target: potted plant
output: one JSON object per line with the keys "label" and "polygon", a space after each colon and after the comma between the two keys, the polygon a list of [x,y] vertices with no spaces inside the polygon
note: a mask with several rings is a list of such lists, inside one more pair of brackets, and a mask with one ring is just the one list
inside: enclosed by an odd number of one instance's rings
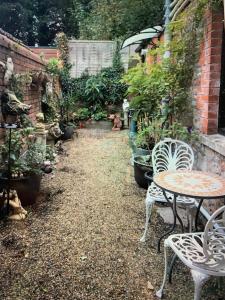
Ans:
{"label": "potted plant", "polygon": [[147,172],[152,175],[153,175],[153,171],[152,164],[151,155],[140,155],[134,157],[134,174],[135,180],[138,184],[141,187],[146,189],[148,188],[149,180],[145,177],[145,173]]}
{"label": "potted plant", "polygon": [[[11,190],[16,190],[19,198],[21,202],[22,206],[33,204],[36,200],[40,189],[40,186],[43,170],[45,171],[46,164],[46,160],[50,159],[50,148],[46,151],[41,144],[35,142],[36,137],[35,136],[33,128],[27,128],[23,129],[17,129],[12,132],[11,139],[11,144],[10,157],[9,159],[8,146],[8,142],[9,136],[7,133],[5,142],[0,148],[1,157],[0,164],[0,183],[1,189],[6,189],[8,183],[8,179],[10,175],[10,186],[9,184]],[[8,170],[8,165],[10,161],[11,171],[9,175]],[[47,171],[49,171],[49,167]]]}
{"label": "potted plant", "polygon": [[[151,120],[150,124],[146,127],[139,131],[137,138],[138,143],[144,145],[151,151],[157,143],[165,138],[170,138],[175,139],[182,140],[186,142],[191,143],[198,140],[198,136],[197,132],[191,130],[185,126],[178,122],[174,122],[170,125],[166,126],[163,126],[163,119],[156,118]],[[147,188],[152,176],[152,170],[151,155],[134,155],[134,169],[135,179],[138,184],[143,187]],[[146,179],[145,172],[148,172],[147,178]]]}

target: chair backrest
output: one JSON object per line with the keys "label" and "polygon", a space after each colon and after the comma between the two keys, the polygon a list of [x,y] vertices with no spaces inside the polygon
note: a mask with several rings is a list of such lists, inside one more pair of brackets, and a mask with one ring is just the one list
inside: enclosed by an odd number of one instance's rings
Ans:
{"label": "chair backrest", "polygon": [[224,267],[225,267],[225,205],[214,212],[206,224],[203,236],[203,252],[205,256],[209,264],[210,262],[210,269],[220,269]]}
{"label": "chair backrest", "polygon": [[152,154],[152,158],[153,170],[154,174],[164,171],[169,170],[191,170],[193,166],[194,160],[194,154],[192,149],[189,145],[184,142],[168,138],[164,140],[157,143],[153,149]]}

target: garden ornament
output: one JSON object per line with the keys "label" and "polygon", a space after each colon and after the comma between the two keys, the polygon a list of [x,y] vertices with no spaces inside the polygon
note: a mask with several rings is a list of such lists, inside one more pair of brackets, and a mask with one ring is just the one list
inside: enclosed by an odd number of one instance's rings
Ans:
{"label": "garden ornament", "polygon": [[46,129],[48,130],[48,135],[47,139],[49,139],[49,136],[54,138],[55,139],[59,138],[63,133],[61,130],[58,122],[54,122],[50,124],[49,124]]}
{"label": "garden ornament", "polygon": [[119,114],[110,114],[108,118],[113,121],[113,126],[112,130],[115,131],[121,130],[122,124],[122,122],[120,118]]}
{"label": "garden ornament", "polygon": [[213,213],[206,225],[204,232],[176,234],[171,235],[164,241],[165,267],[163,282],[160,289],[157,291],[156,296],[162,298],[165,285],[168,273],[168,248],[171,248],[175,255],[190,269],[194,283],[195,289],[194,296],[194,300],[200,300],[202,287],[207,280],[212,276],[225,277],[225,230],[224,232],[225,224],[225,205]]}
{"label": "garden ornament", "polygon": [[43,113],[38,113],[37,115],[36,113],[36,118],[37,124],[36,122],[35,128],[38,133],[45,133],[46,129],[45,131],[44,115]]}
{"label": "garden ornament", "polygon": [[4,78],[3,82],[5,86],[8,86],[11,78],[13,74],[14,70],[14,65],[11,57],[8,57],[7,60],[7,62],[5,63],[1,61],[0,62],[0,66],[2,66],[5,71]]}
{"label": "garden ornament", "polygon": [[[27,215],[27,211],[22,207],[20,199],[19,199],[16,191],[11,189],[9,197],[10,196],[9,202],[10,210],[9,220],[21,220],[25,219],[26,215]],[[7,200],[4,201],[7,202]]]}
{"label": "garden ornament", "polygon": [[28,114],[31,107],[32,106],[21,102],[11,90],[5,89],[2,94],[1,97],[1,108],[4,121],[6,122],[7,115],[8,116],[19,116],[23,114]]}
{"label": "garden ornament", "polygon": [[[168,138],[156,144],[152,152],[152,159],[153,171],[154,175],[160,172],[168,170],[192,170],[193,165],[194,161],[194,155],[193,151],[189,145],[181,141]],[[160,202],[167,203],[167,202],[163,194],[163,191],[152,182],[147,191],[146,196],[145,202],[146,208],[146,212],[145,229],[143,235],[140,240],[142,242],[146,242],[147,233],[151,217],[151,213],[155,202]],[[177,203],[178,205],[186,208],[189,227],[189,231],[192,232],[193,218],[193,208],[196,201],[192,198],[179,196],[177,199]],[[166,195],[173,204],[173,195],[167,192]]]}
{"label": "garden ornament", "polygon": [[128,127],[128,119],[129,107],[129,103],[126,98],[125,100],[124,98],[123,105],[124,119],[124,126],[127,127]]}

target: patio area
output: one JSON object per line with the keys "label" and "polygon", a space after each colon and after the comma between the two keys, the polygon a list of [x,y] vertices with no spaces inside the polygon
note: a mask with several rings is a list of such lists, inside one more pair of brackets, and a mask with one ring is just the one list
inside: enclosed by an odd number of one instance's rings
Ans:
{"label": "patio area", "polygon": [[[100,128],[80,129],[77,138],[64,144],[68,155],[60,158],[54,177],[47,177],[43,180],[42,193],[37,203],[28,209],[29,217],[23,222],[19,223],[8,222],[0,224],[0,237],[1,241],[0,254],[1,271],[0,280],[0,299],[79,299],[83,300],[96,299],[122,299],[147,300],[155,299],[155,292],[159,289],[163,275],[164,265],[163,253],[157,254],[157,240],[171,225],[165,224],[162,218],[154,211],[149,234],[150,239],[144,243],[138,242],[144,230],[145,210],[144,200],[147,191],[138,187],[134,180],[132,167],[130,163],[131,152],[128,146],[128,134],[127,130],[115,132]],[[174,269],[172,286],[167,283],[166,290],[166,299],[174,300],[182,299],[189,300],[193,299],[193,284],[189,270],[181,263],[177,261]],[[209,300],[224,300],[224,280],[219,289],[216,279],[211,279],[203,289],[202,299]]]}

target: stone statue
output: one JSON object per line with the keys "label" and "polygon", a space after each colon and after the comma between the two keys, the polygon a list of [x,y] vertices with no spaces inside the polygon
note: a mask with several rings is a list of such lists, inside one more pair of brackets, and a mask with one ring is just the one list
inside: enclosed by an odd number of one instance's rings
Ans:
{"label": "stone statue", "polygon": [[43,113],[39,113],[37,114],[36,115],[36,124],[35,126],[36,132],[41,133],[45,133],[46,129],[45,130],[44,115]]}
{"label": "stone statue", "polygon": [[[10,197],[9,201],[10,213],[8,218],[11,220],[21,220],[25,219],[26,215],[27,215],[27,211],[22,207],[20,199],[19,199],[16,191],[15,190],[11,190],[9,196]],[[5,200],[5,204],[7,201],[8,200]]]}
{"label": "stone statue", "polygon": [[1,61],[0,62],[0,66],[2,66],[5,71],[4,77],[4,81],[3,82],[5,86],[8,86],[11,78],[12,78],[12,77],[14,70],[14,65],[11,57],[8,57],[6,63],[5,63]]}
{"label": "stone statue", "polygon": [[7,124],[7,116],[18,116],[24,114],[28,114],[31,107],[31,105],[28,105],[23,103],[18,99],[14,93],[15,92],[10,91],[7,89],[5,89],[2,94],[1,97],[1,106],[4,123],[5,121]]}
{"label": "stone statue", "polygon": [[117,131],[121,129],[122,127],[122,122],[120,118],[119,114],[111,114],[109,117],[109,119],[113,121],[113,126],[112,130],[115,131]]}
{"label": "stone statue", "polygon": [[128,119],[129,107],[129,103],[126,98],[125,100],[124,98],[123,105],[124,120],[124,127],[128,127]]}

